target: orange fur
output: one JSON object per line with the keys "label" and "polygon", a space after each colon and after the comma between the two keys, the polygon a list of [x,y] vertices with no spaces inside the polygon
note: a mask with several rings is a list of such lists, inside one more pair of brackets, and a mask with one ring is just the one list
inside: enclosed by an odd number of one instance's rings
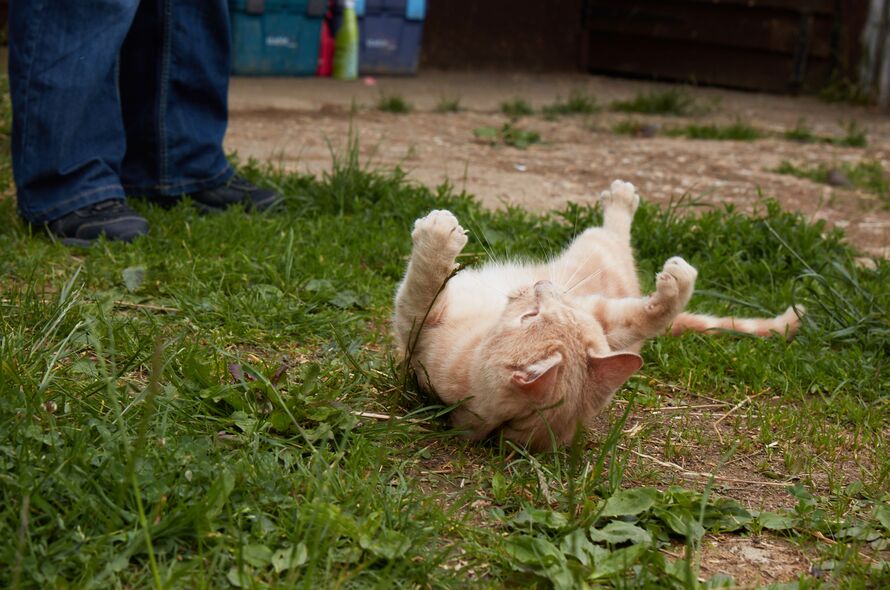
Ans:
{"label": "orange fur", "polygon": [[762,335],[775,331],[792,336],[798,326],[798,315],[792,309],[774,319],[719,318],[682,313],[693,292],[697,271],[679,257],[669,258],[656,278],[656,291],[642,298],[630,241],[630,224],[640,200],[632,184],[616,181],[601,195],[604,211],[604,226],[585,230],[560,257],[540,264],[490,263],[478,269],[463,269],[452,277],[456,258],[468,240],[456,218],[449,211],[435,211],[416,221],[412,234],[413,248],[405,276],[396,295],[393,327],[399,344],[423,386],[449,404],[459,404],[451,415],[453,424],[478,440],[498,430],[507,438],[538,450],[568,442],[611,398],[643,361],[637,354],[645,340],[665,331],[672,324],[674,333],[726,328]]}
{"label": "orange fur", "polygon": [[678,315],[671,327],[671,333],[676,336],[688,331],[705,332],[717,332],[724,331],[745,333],[763,337],[776,333],[790,339],[796,335],[800,325],[800,318],[805,314],[804,306],[791,306],[782,314],[773,318],[751,318],[719,317],[707,315],[684,313]]}

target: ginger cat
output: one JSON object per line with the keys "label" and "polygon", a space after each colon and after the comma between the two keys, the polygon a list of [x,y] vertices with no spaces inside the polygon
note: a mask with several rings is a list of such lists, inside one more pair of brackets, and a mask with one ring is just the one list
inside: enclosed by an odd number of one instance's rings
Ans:
{"label": "ginger cat", "polygon": [[476,441],[499,429],[505,437],[538,451],[571,440],[575,432],[608,403],[616,390],[643,364],[638,353],[644,341],[672,327],[673,335],[689,330],[728,329],[765,336],[775,331],[790,337],[798,330],[800,310],[790,309],[773,319],[735,319],[682,313],[693,292],[697,271],[680,257],[669,258],[656,278],[655,293],[642,297],[630,241],[630,227],[640,199],[632,183],[616,181],[601,196],[604,215],[603,227],[588,228],[556,259],[536,264],[491,262],[479,268],[461,270],[449,280],[457,265],[455,261],[468,239],[453,213],[439,209],[416,221],[412,232],[413,250],[395,300],[394,329],[401,351],[411,353],[410,362],[421,384],[448,404],[462,403],[451,413],[452,423]]}

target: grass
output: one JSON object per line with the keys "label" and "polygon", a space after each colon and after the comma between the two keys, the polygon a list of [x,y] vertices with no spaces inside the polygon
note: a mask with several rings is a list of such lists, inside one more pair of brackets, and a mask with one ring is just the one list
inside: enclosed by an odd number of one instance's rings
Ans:
{"label": "grass", "polygon": [[872,105],[877,101],[874,93],[863,88],[857,80],[853,80],[846,76],[835,73],[833,73],[828,83],[819,92],[819,97],[827,102],[836,103],[843,103],[861,106],[868,106]]}
{"label": "grass", "polygon": [[[627,119],[613,124],[612,129],[614,134],[635,136],[660,134],[672,137],[684,137],[692,139],[743,141],[752,141],[776,136],[776,134],[754,127],[744,121],[738,120],[731,124],[692,124],[665,128],[633,119]],[[795,126],[777,135],[785,140],[803,143],[827,143],[849,147],[867,147],[867,138],[865,130],[854,120],[843,124],[844,135],[839,137],[826,137],[815,134],[804,119],[800,119]]]}
{"label": "grass", "polygon": [[710,124],[691,124],[681,127],[669,128],[664,131],[665,136],[681,136],[691,139],[745,141],[751,141],[765,137],[763,132],[743,121],[736,121],[728,125]]}
{"label": "grass", "polygon": [[853,186],[869,192],[890,203],[890,181],[880,162],[874,161],[864,161],[853,164],[845,162],[834,168],[823,165],[819,165],[814,167],[798,166],[784,160],[775,171],[779,173],[809,179],[822,184],[831,184],[829,176],[833,169],[842,174],[849,182]]}
{"label": "grass", "polygon": [[844,124],[845,134],[842,138],[835,140],[834,143],[850,147],[867,147],[867,138],[865,130],[860,127],[856,121],[851,121]]}
{"label": "grass", "polygon": [[600,107],[595,98],[581,91],[576,90],[569,93],[568,98],[564,101],[558,99],[553,104],[544,106],[542,110],[544,115],[552,118],[559,116],[592,114],[600,111]]}
{"label": "grass", "polygon": [[645,123],[637,120],[627,119],[615,123],[612,127],[612,132],[618,135],[636,135],[640,133]]}
{"label": "grass", "polygon": [[868,142],[865,130],[855,121],[851,121],[843,124],[844,131],[844,135],[840,137],[828,137],[816,135],[808,125],[805,119],[800,118],[793,128],[789,129],[782,133],[782,137],[787,140],[803,143],[827,143],[850,147],[866,147]]}
{"label": "grass", "polygon": [[638,93],[633,99],[624,101],[614,101],[611,105],[612,110],[628,113],[634,113],[654,115],[689,116],[698,113],[701,109],[692,95],[683,90],[675,89],[660,91],[653,91],[645,93]]}
{"label": "grass", "polygon": [[802,143],[814,143],[820,140],[820,139],[807,124],[805,119],[800,118],[794,127],[786,130],[782,133],[783,138],[789,141],[794,141]]}
{"label": "grass", "polygon": [[494,146],[501,144],[521,149],[525,149],[531,145],[536,144],[541,142],[540,134],[534,131],[522,129],[511,122],[504,124],[501,128],[491,127],[479,127],[474,130],[474,134],[476,138],[489,143]]}
{"label": "grass", "polygon": [[396,114],[406,114],[412,112],[414,106],[399,95],[381,95],[376,108],[381,111]]}
{"label": "grass", "polygon": [[436,105],[434,110],[438,113],[457,113],[463,111],[460,98],[450,98],[442,97]]}
{"label": "grass", "polygon": [[[543,215],[512,208],[492,212],[446,185],[432,191],[407,181],[401,172],[363,170],[354,145],[319,179],[249,164],[241,169],[250,179],[283,192],[287,207],[278,214],[198,216],[186,205],[168,211],[135,202],[152,224],[151,235],[132,244],[100,243],[88,250],[68,250],[20,223],[13,199],[0,198],[0,251],[0,299],[0,533],[1,588],[401,588],[602,587],[697,588],[699,576],[719,584],[715,571],[698,567],[713,534],[791,543],[826,574],[821,579],[802,572],[800,587],[882,588],[890,572],[879,550],[890,534],[888,442],[890,263],[862,268],[839,234],[766,203],[751,217],[728,207],[698,212],[688,200],[663,209],[643,203],[632,233],[647,289],[665,258],[680,253],[701,271],[692,308],[706,312],[748,314],[773,313],[795,300],[811,310],[797,340],[699,336],[655,339],[641,351],[647,363],[607,411],[608,424],[565,451],[534,456],[499,441],[473,445],[449,432],[441,408],[421,394],[391,355],[385,324],[408,251],[413,220],[433,208],[453,209],[471,231],[470,256],[546,256],[560,250],[580,228],[600,222],[599,209],[575,205]],[[762,465],[746,478],[789,483],[771,501],[787,508],[765,507],[755,494],[765,489],[719,479],[739,462]],[[711,483],[644,460],[634,453],[658,454],[659,441],[671,441],[670,457],[719,474]],[[8,159],[0,167],[9,191]],[[8,121],[0,139],[8,143]]]}
{"label": "grass", "polygon": [[533,108],[528,102],[521,98],[515,98],[515,99],[501,103],[500,108],[501,112],[511,118],[516,119],[525,116],[532,116],[535,112]]}

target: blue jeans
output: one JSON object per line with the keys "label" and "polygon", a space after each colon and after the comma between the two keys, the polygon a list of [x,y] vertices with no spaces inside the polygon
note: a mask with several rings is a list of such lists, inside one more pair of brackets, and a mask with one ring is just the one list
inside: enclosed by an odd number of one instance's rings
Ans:
{"label": "blue jeans", "polygon": [[227,97],[230,60],[230,33],[226,0],[12,0],[9,9],[9,77],[13,111],[13,166],[20,214],[31,223],[46,223],[82,207],[129,194],[172,198],[224,184],[233,174],[221,146],[227,124]]}

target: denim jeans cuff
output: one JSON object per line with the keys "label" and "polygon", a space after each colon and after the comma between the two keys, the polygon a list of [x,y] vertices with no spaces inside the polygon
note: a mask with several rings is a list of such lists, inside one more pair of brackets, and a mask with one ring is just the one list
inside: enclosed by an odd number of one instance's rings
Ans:
{"label": "denim jeans cuff", "polygon": [[160,185],[146,185],[126,184],[122,185],[127,194],[131,196],[166,197],[180,197],[184,195],[214,188],[225,184],[234,174],[234,170],[228,163],[222,170],[212,176],[196,180],[183,180],[177,183]]}
{"label": "denim jeans cuff", "polygon": [[103,201],[114,199],[125,199],[125,192],[119,184],[114,184],[83,191],[53,205],[51,209],[40,211],[29,211],[23,205],[28,200],[19,198],[18,201],[20,214],[24,220],[34,225],[41,225],[51,222],[79,209],[90,206]]}

